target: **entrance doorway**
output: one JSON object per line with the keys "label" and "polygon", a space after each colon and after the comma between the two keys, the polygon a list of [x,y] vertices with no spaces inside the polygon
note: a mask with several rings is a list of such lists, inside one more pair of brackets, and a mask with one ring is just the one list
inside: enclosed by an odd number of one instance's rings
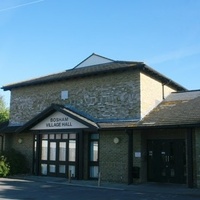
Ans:
{"label": "entrance doorway", "polygon": [[[35,142],[40,144],[39,145],[35,144],[35,151],[36,155],[38,150],[38,153],[39,159],[38,162],[38,171],[40,175],[52,176],[61,177],[68,177],[70,171],[72,177],[77,177],[77,142],[76,137],[77,137],[76,133],[58,133],[56,134],[44,134],[40,135],[42,139],[40,139]],[[41,147],[39,149],[36,147]]]}
{"label": "entrance doorway", "polygon": [[147,145],[147,161],[148,167],[147,165],[148,175],[148,181],[159,182],[177,183],[181,184],[186,183],[186,160],[185,141],[183,140],[148,140]]}

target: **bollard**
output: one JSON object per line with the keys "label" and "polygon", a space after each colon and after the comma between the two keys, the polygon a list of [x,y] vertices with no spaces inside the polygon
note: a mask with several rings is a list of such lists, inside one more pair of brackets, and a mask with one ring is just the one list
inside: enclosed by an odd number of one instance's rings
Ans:
{"label": "bollard", "polygon": [[98,187],[102,186],[101,185],[101,172],[99,172],[98,175]]}
{"label": "bollard", "polygon": [[71,182],[71,170],[69,170],[68,176],[68,180],[70,184]]}

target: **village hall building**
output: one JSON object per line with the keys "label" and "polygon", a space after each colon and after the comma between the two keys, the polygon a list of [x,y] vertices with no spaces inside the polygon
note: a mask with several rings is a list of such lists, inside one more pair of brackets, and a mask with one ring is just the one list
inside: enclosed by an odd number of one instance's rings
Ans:
{"label": "village hall building", "polygon": [[73,68],[59,73],[4,86],[2,90],[11,92],[10,109],[10,118],[8,123],[0,126],[0,145],[2,150],[13,148],[25,155],[29,163],[30,173],[40,176],[50,176],[71,178],[81,180],[97,179],[101,174],[101,180],[129,184],[136,183],[155,182],[185,184],[189,187],[200,187],[200,90],[189,91],[179,84],[156,71],[142,62],[122,61],[113,60],[96,54],[92,54]]}

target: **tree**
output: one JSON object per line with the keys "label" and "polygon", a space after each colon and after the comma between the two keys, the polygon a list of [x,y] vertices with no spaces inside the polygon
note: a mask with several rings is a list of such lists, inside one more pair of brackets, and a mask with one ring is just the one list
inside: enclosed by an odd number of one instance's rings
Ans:
{"label": "tree", "polygon": [[7,121],[9,118],[9,110],[6,106],[5,102],[2,95],[1,97],[0,95],[0,123]]}

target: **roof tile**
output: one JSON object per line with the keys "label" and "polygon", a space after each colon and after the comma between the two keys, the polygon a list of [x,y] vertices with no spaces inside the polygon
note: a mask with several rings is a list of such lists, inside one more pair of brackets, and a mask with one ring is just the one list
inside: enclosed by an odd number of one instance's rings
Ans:
{"label": "roof tile", "polygon": [[171,94],[162,102],[146,116],[138,123],[138,126],[156,126],[175,125],[179,125],[196,124],[200,124],[200,91],[190,91],[186,92],[182,92],[174,93]]}

